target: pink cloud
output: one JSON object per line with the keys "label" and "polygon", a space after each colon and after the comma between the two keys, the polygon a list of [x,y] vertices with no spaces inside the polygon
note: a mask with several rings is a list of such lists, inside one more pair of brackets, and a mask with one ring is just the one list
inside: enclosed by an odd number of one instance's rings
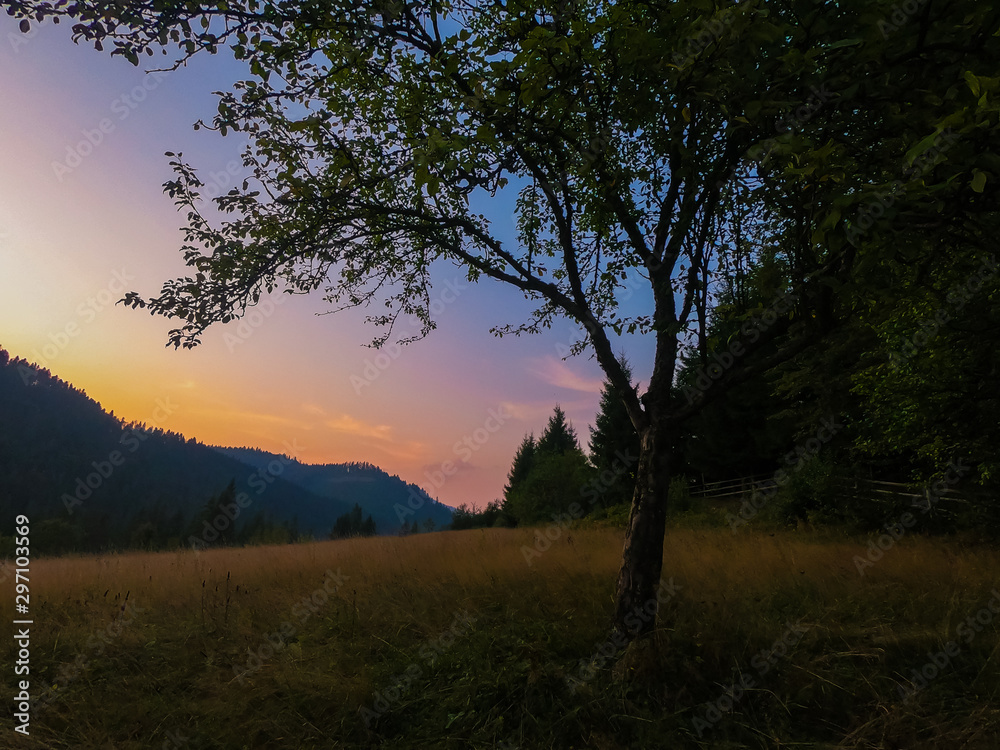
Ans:
{"label": "pink cloud", "polygon": [[531,369],[532,373],[548,384],[558,387],[588,393],[600,393],[603,385],[603,380],[599,378],[587,378],[576,373],[566,362],[554,357],[549,356],[535,361],[535,366]]}

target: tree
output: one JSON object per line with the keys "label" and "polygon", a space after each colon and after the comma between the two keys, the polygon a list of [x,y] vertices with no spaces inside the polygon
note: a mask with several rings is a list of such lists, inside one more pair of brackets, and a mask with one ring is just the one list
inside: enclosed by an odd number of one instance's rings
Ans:
{"label": "tree", "polygon": [[[479,511],[469,508],[468,504],[462,503],[455,509],[450,527],[453,530],[463,530],[477,528],[505,527],[511,525],[511,520],[506,511],[502,509],[500,500],[494,500],[489,502],[483,510]],[[427,526],[425,521],[425,530],[433,530]]]}
{"label": "tree", "polygon": [[495,518],[484,518],[484,525],[493,526],[502,516],[518,524],[538,522],[566,509],[570,503],[580,498],[588,467],[580,448],[576,434],[560,406],[556,405],[540,438],[536,442],[532,433],[525,436],[515,455],[504,491],[504,500]]}
{"label": "tree", "polygon": [[535,464],[536,444],[533,433],[525,435],[516,453],[510,470],[508,474],[508,481],[504,488],[504,499],[501,507],[506,515],[512,519],[514,518],[510,505],[511,499],[523,485]]}
{"label": "tree", "polygon": [[503,512],[521,526],[548,520],[567,511],[574,502],[583,505],[583,490],[590,480],[591,467],[580,448],[575,431],[567,421],[563,410],[557,405],[537,443],[528,436],[522,443],[511,470],[511,476],[526,471],[506,494]]}
{"label": "tree", "polygon": [[[36,554],[57,555],[78,550],[81,546],[83,539],[82,529],[63,518],[43,519],[32,526],[32,535],[31,539]],[[4,552],[5,556],[15,557],[12,545],[10,553]]]}
{"label": "tree", "polygon": [[338,517],[330,534],[330,539],[340,539],[359,536],[374,536],[376,532],[376,525],[370,513],[367,518],[363,518],[363,511],[360,504],[356,503],[349,512]]}
{"label": "tree", "polygon": [[469,508],[468,503],[462,503],[454,509],[450,526],[451,530],[467,530],[475,527],[475,511]]}
{"label": "tree", "polygon": [[[239,509],[236,500],[236,489],[235,480],[231,480],[220,494],[209,499],[203,507],[199,515],[193,519],[190,536],[201,540],[204,544],[225,546],[233,543],[236,538],[235,521],[233,509]],[[218,533],[205,538],[213,530]]]}
{"label": "tree", "polygon": [[554,411],[537,443],[537,454],[544,454],[563,455],[568,452],[579,449],[578,439],[575,431],[571,424],[567,423],[565,414],[557,403]]}
{"label": "tree", "polygon": [[[606,381],[602,389],[599,410],[594,424],[590,429],[589,449],[591,462],[599,473],[600,505],[605,507],[630,501],[634,492],[636,477],[636,467],[640,450],[639,437],[626,408],[624,400],[610,381]],[[632,369],[622,357],[622,363],[625,375],[632,382]],[[637,394],[637,387],[631,386],[633,392]]]}
{"label": "tree", "polygon": [[[677,465],[685,473],[712,481],[726,480],[738,476],[771,473],[780,465],[778,458],[794,447],[793,436],[797,427],[812,429],[817,420],[831,412],[811,414],[798,420],[788,415],[788,403],[776,393],[774,372],[758,372],[704,407],[680,428],[677,449]],[[732,355],[728,350],[734,344],[753,337],[764,323],[763,316],[741,332],[749,314],[762,309],[773,316],[766,325],[787,330],[792,323],[793,305],[772,298],[771,280],[776,272],[767,261],[746,273],[740,280],[721,292],[706,327],[706,347],[704,351],[691,351],[681,358],[675,386],[676,397],[685,401],[696,398],[703,389],[712,387],[713,377]],[[777,349],[773,346],[745,355],[748,367],[774,355]]]}
{"label": "tree", "polygon": [[[156,298],[127,295],[127,304],[180,320],[169,341],[192,347],[209,324],[232,320],[280,285],[293,294],[321,290],[336,308],[378,304],[376,345],[387,341],[399,315],[414,315],[430,332],[429,292],[434,261],[459,263],[473,282],[489,278],[515,287],[539,305],[529,321],[498,327],[497,334],[539,331],[560,315],[578,322],[585,334],[574,351],[590,350],[620,395],[639,436],[640,454],[616,597],[614,627],[629,640],[654,628],[655,618],[633,617],[656,598],[662,567],[667,495],[677,434],[684,422],[728,389],[822,342],[850,310],[836,303],[886,252],[859,235],[860,214],[884,180],[896,145],[912,164],[951,118],[957,130],[995,143],[995,124],[976,102],[997,67],[997,9],[972,0],[920,5],[912,18],[888,0],[699,2],[683,0],[671,3],[543,0],[533,4],[395,2],[369,9],[352,1],[160,5],[146,0],[55,3],[35,1],[6,3],[26,31],[34,19],[63,15],[75,18],[74,34],[137,64],[141,55],[176,41],[184,57],[227,45],[253,76],[221,96],[214,128],[247,133],[247,182],[215,202],[228,219],[214,227],[202,213],[197,173],[177,155],[167,191],[188,214],[184,255],[194,275],[166,282]],[[688,402],[672,390],[679,358],[690,346],[707,352],[706,325],[719,283],[774,252],[782,256],[773,291],[795,295],[795,323],[744,343],[717,380]],[[965,200],[1000,178],[1000,166],[967,156],[955,162],[950,183],[931,173],[892,197],[894,216],[923,207],[955,219],[986,204]],[[626,331],[648,334],[656,344],[646,392],[637,396],[613,350],[613,337]],[[517,191],[517,241],[503,240],[472,199],[504,190]],[[624,307],[617,290],[644,288],[647,308]],[[750,365],[747,355],[768,345],[775,353]],[[780,196],[790,197],[794,212],[781,212]],[[769,213],[752,218],[750,202]]]}
{"label": "tree", "polygon": [[589,509],[586,504],[583,490],[592,480],[592,469],[583,453],[578,449],[561,454],[557,453],[544,453],[540,454],[530,474],[522,485],[512,494],[507,510],[519,526],[548,522],[569,512],[574,503],[581,507],[581,513]]}

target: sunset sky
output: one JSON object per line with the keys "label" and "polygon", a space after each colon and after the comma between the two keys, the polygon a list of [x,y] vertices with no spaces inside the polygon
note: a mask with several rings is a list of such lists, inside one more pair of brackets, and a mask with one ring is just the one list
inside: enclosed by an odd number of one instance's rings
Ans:
{"label": "sunset sky", "polygon": [[[563,361],[559,353],[579,336],[579,329],[565,321],[540,336],[498,339],[488,332],[493,325],[519,321],[532,309],[518,291],[490,282],[468,284],[459,268],[440,268],[432,298],[445,300],[432,336],[388,355],[365,347],[373,335],[358,311],[328,315],[322,298],[284,297],[243,321],[212,329],[194,351],[164,347],[171,321],[113,305],[128,290],[154,295],[164,280],[187,272],[179,252],[181,217],[160,187],[172,175],[164,151],[183,152],[210,188],[231,179],[227,169],[241,153],[241,140],[191,128],[196,119],[210,120],[216,104],[211,92],[225,88],[241,74],[226,53],[198,58],[188,68],[166,74],[145,74],[157,61],[147,57],[140,68],[70,42],[68,26],[46,24],[25,36],[6,15],[0,17],[0,63],[3,71],[0,125],[4,157],[0,180],[0,344],[14,355],[36,361],[81,389],[119,417],[150,422],[159,401],[174,405],[170,418],[158,426],[212,444],[247,445],[281,453],[299,445],[295,457],[308,463],[368,461],[420,485],[444,503],[481,505],[500,496],[513,453],[525,432],[539,433],[556,402],[563,406],[586,447],[603,377],[597,364],[585,356]],[[621,340],[615,347],[627,351],[639,379],[647,379],[651,363],[650,342]],[[500,413],[502,425],[464,461],[458,447],[492,416]],[[483,207],[498,227],[513,228],[511,199],[504,196]],[[459,464],[460,471],[442,483],[434,475],[447,460]]]}

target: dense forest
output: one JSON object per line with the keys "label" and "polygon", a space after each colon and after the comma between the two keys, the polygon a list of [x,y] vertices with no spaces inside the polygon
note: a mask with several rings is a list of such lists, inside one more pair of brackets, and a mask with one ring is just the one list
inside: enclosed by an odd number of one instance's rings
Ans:
{"label": "dense forest", "polygon": [[[720,396],[687,422],[676,438],[672,512],[689,510],[691,488],[736,478],[783,479],[767,513],[783,521],[833,523],[871,532],[912,506],[912,500],[867,490],[866,480],[888,481],[930,501],[928,512],[917,514],[920,527],[933,533],[973,528],[994,535],[1000,530],[996,444],[1000,444],[1000,346],[977,344],[994,338],[1000,322],[990,301],[1000,295],[1000,282],[993,257],[985,257],[960,269],[940,263],[922,285],[917,270],[897,269],[908,281],[880,300],[869,300],[868,309],[831,337],[830,346],[755,375]],[[513,459],[503,497],[478,510],[463,505],[456,509],[454,528],[535,525],[566,518],[626,516],[634,487],[639,438],[614,387],[606,382],[586,453],[558,404],[539,437],[526,434]],[[672,395],[680,402],[706,390],[740,357],[740,343],[758,338],[770,328],[790,327],[796,322],[794,300],[768,300],[763,290],[773,269],[763,267],[721,294],[723,301],[709,318],[706,334],[714,352],[705,358],[692,353],[684,358]],[[766,361],[771,352],[766,348],[747,355],[747,366]]]}

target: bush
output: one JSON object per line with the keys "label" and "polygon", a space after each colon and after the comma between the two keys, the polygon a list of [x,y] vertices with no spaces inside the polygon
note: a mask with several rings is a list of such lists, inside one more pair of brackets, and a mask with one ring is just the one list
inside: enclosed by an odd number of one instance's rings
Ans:
{"label": "bush", "polygon": [[522,526],[549,521],[559,514],[566,513],[574,503],[582,504],[583,490],[592,479],[594,470],[589,465],[584,455],[578,449],[562,454],[544,454],[537,457],[531,471],[518,487],[509,493],[507,509],[518,525]]}
{"label": "bush", "polygon": [[780,523],[793,525],[800,521],[819,524],[830,523],[843,523],[845,519],[845,510],[836,466],[818,456],[806,461],[799,469],[789,472],[789,478],[762,510],[764,517]]}
{"label": "bush", "polygon": [[693,500],[690,493],[690,483],[685,475],[674,476],[671,480],[668,491],[668,512],[674,512],[683,513],[691,510],[693,506]]}

